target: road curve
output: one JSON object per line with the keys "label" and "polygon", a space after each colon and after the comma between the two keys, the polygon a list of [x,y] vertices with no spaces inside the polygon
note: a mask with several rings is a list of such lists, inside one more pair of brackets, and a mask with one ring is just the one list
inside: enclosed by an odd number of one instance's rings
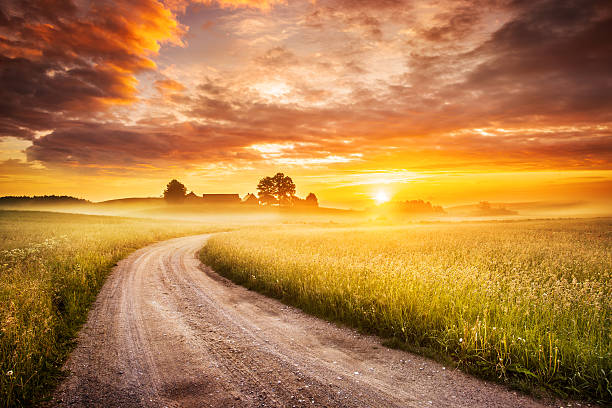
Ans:
{"label": "road curve", "polygon": [[77,346],[66,364],[69,375],[56,391],[49,405],[63,407],[319,407],[536,407],[544,404],[494,384],[487,383],[418,356],[381,346],[379,339],[311,317],[295,309],[231,283],[200,264],[196,254],[210,236],[200,235],[165,241],[139,250],[118,264],[103,287],[78,338]]}

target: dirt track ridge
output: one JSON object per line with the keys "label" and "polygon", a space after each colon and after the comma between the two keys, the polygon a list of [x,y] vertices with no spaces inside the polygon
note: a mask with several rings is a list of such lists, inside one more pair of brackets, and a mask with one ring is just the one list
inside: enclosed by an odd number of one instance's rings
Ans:
{"label": "dirt track ridge", "polygon": [[210,235],[199,235],[165,241],[139,250],[120,262],[109,277],[99,295],[78,338],[77,346],[66,364],[70,374],[55,393],[51,405],[61,407],[443,407],[538,407],[544,404],[495,384],[485,382],[422,357],[383,347],[378,338],[361,334],[307,315],[293,308],[234,284],[199,263],[196,255]]}

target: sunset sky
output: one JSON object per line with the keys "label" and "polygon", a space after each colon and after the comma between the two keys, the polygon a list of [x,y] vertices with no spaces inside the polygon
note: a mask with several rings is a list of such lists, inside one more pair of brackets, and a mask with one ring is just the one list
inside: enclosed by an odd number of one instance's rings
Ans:
{"label": "sunset sky", "polygon": [[395,199],[425,199],[444,206],[481,201],[585,201],[612,206],[612,1],[597,1],[331,0],[106,0],[5,0],[0,3],[0,195],[68,194],[93,200],[160,195],[169,179],[176,178],[196,193],[253,193],[260,178],[280,171],[294,178],[300,197],[314,191],[324,205],[363,209],[382,190]]}

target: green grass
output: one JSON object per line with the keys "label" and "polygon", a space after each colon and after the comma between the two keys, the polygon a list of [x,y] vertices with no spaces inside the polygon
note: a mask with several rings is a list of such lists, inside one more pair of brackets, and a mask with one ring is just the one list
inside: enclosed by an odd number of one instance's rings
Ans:
{"label": "green grass", "polygon": [[465,370],[512,384],[533,392],[544,390],[548,393],[609,403],[612,399],[611,375],[612,353],[611,321],[612,299],[612,221],[608,219],[589,220],[532,221],[507,223],[417,225],[401,227],[319,228],[289,228],[234,232],[214,236],[200,253],[202,261],[236,282],[283,300],[314,314],[345,323],[387,338],[394,344],[451,359]]}
{"label": "green grass", "polygon": [[29,405],[45,397],[61,373],[61,367],[73,344],[74,337],[86,317],[88,309],[114,264],[134,250],[156,241],[179,236],[208,232],[221,229],[193,222],[159,221],[110,217],[34,212],[0,211],[0,406]]}

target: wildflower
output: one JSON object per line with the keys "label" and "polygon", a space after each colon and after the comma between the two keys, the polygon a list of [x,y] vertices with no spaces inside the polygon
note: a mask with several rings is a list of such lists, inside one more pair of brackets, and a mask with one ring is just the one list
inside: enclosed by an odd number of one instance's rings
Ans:
{"label": "wildflower", "polygon": [[9,376],[13,376],[13,370],[8,370],[10,371],[7,371],[6,375]]}
{"label": "wildflower", "polygon": [[460,337],[459,342],[462,343],[463,341],[462,337],[461,339]]}

